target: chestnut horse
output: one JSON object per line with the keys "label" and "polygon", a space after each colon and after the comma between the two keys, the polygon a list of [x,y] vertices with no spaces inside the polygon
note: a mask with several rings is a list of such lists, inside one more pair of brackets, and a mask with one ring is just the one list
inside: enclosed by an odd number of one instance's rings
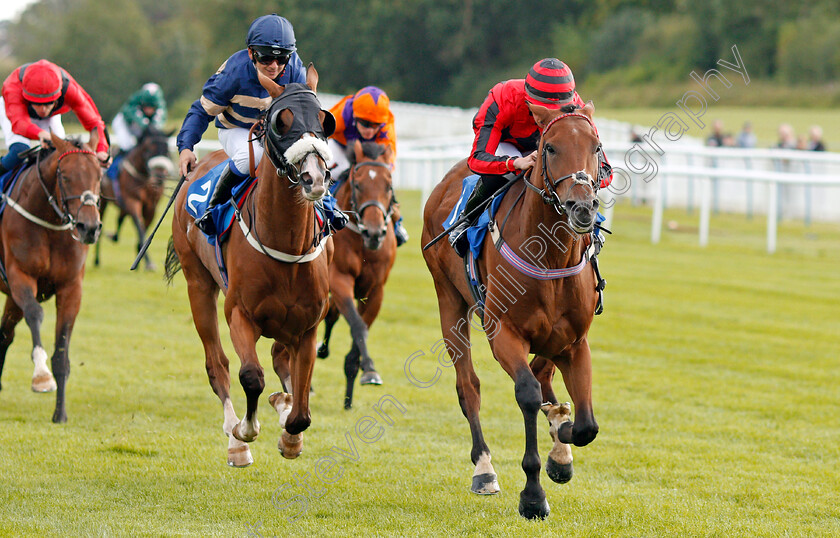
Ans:
{"label": "chestnut horse", "polygon": [[[101,210],[103,219],[109,200],[115,200],[119,211],[116,232],[107,236],[114,242],[118,242],[121,225],[126,216],[130,216],[138,233],[138,253],[145,240],[146,231],[154,219],[156,208],[163,193],[165,180],[173,176],[174,166],[169,157],[168,139],[174,131],[162,132],[152,125],[145,129],[136,146],[127,153],[120,166],[118,178],[120,197],[116,198],[113,184],[109,181],[104,182]],[[148,253],[144,257],[146,270],[154,270],[155,266]],[[96,243],[94,263],[97,267],[100,263],[100,242]]]}
{"label": "chestnut horse", "polygon": [[324,340],[318,351],[318,357],[325,358],[329,355],[329,342],[332,330],[340,314],[344,316],[350,326],[353,342],[350,352],[346,355],[344,368],[347,382],[344,404],[345,409],[351,409],[354,385],[360,366],[363,371],[360,384],[383,384],[367,351],[367,334],[381,307],[384,295],[384,287],[396,257],[396,241],[391,220],[396,206],[391,177],[391,148],[374,142],[361,143],[357,140],[353,147],[353,164],[347,179],[336,191],[338,206],[351,214],[352,221],[334,236],[335,254],[330,270],[330,309],[326,317]]}
{"label": "chestnut horse", "polygon": [[[593,106],[589,104],[579,111],[572,106],[557,112],[535,106],[534,118],[542,131],[536,161],[528,177],[515,183],[500,205],[487,240],[476,263],[486,292],[483,308],[483,325],[494,357],[514,381],[516,399],[525,420],[525,453],[522,463],[527,483],[520,495],[519,513],[528,518],[544,518],[550,511],[539,477],[541,464],[537,440],[537,415],[542,406],[548,416],[555,445],[547,460],[547,474],[558,483],[571,479],[571,451],[566,443],[584,446],[594,439],[598,431],[591,404],[591,362],[587,336],[597,304],[596,277],[587,256],[598,206],[596,177],[600,142],[592,120]],[[444,240],[423,253],[437,292],[444,341],[454,364],[458,397],[472,434],[471,460],[476,465],[471,490],[479,494],[497,494],[499,488],[479,419],[480,398],[479,383],[470,355],[469,327],[476,307],[466,279],[464,262]],[[470,173],[464,160],[451,169],[429,197],[424,214],[423,245],[435,237],[461,194],[462,179]],[[558,405],[550,385],[555,365],[560,370],[575,407],[575,422],[570,421],[568,404]],[[540,252],[539,266],[520,264],[523,260],[517,256],[525,243],[549,245]],[[527,357],[537,355],[530,367]]]}
{"label": "chestnut horse", "polygon": [[[222,249],[228,277],[227,288],[221,278],[213,249],[185,209],[187,188],[178,192],[166,265],[166,276],[171,279],[180,264],[186,280],[194,324],[203,344],[210,385],[223,404],[223,431],[228,437],[228,465],[246,466],[253,462],[247,443],[255,440],[260,430],[256,407],[265,384],[255,345],[260,335],[275,340],[272,349],[274,368],[282,380],[290,380],[292,394],[275,393],[268,399],[278,413],[284,431],[277,446],[285,458],[296,458],[302,450],[302,433],[310,424],[309,395],[316,350],[318,325],[325,316],[329,302],[329,264],[333,251],[331,237],[323,236],[316,220],[315,205],[326,193],[326,162],[331,159],[324,138],[334,130],[334,118],[320,106],[315,93],[319,74],[310,63],[306,77],[307,83],[269,89],[274,98],[267,113],[264,139],[265,151],[257,169],[258,181],[243,204],[239,217]],[[220,343],[216,303],[220,288],[225,292],[224,310],[233,346],[242,363],[238,376],[247,398],[245,417],[240,423],[231,401],[229,363]],[[203,158],[187,180],[194,181],[227,157],[220,150]],[[280,364],[291,363],[290,377],[280,370]]]}
{"label": "chestnut horse", "polygon": [[[7,205],[0,222],[0,254],[6,275],[0,282],[0,291],[8,295],[0,328],[0,375],[17,325],[23,317],[32,335],[34,370],[31,387],[36,393],[57,390],[53,422],[66,423],[65,389],[69,371],[69,341],[81,303],[83,278],[88,245],[96,241],[100,233],[101,223],[98,207],[101,170],[100,163],[92,149],[96,144],[95,139],[88,145],[73,141],[66,141],[53,135],[51,141],[56,150],[46,155],[39,151],[36,164],[23,171],[11,193],[4,197]],[[51,361],[55,378],[46,364],[47,355],[41,341],[41,329],[44,313],[40,303],[55,295],[56,299],[55,349]]]}

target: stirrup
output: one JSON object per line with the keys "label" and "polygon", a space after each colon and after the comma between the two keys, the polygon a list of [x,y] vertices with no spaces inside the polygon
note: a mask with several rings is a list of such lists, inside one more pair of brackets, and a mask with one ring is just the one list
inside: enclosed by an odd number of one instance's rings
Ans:
{"label": "stirrup", "polygon": [[467,235],[467,231],[471,225],[470,221],[465,220],[450,232],[448,240],[449,239],[450,244],[458,255],[463,258],[466,254],[469,248],[469,244]]}
{"label": "stirrup", "polygon": [[209,236],[215,235],[216,231],[215,224],[212,217],[212,207],[208,207],[204,214],[195,220],[195,226],[203,232]]}
{"label": "stirrup", "polygon": [[406,229],[400,223],[396,223],[394,227],[396,242],[398,247],[406,243],[409,239],[409,235]]}

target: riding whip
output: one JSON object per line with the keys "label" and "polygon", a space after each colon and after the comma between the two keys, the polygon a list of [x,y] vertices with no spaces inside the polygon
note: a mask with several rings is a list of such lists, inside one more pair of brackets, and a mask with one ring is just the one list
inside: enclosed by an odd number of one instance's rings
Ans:
{"label": "riding whip", "polygon": [[147,237],[130,269],[131,270],[135,270],[148,249],[157,231],[165,217],[165,216],[172,205],[178,193],[186,178],[186,176],[182,175],[178,183],[174,189],[169,201],[166,206],[159,220],[152,231]]}

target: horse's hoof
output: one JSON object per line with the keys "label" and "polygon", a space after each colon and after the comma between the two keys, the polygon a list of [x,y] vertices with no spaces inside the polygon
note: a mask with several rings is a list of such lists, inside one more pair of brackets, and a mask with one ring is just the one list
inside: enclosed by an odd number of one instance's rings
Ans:
{"label": "horse's hoof", "polygon": [[374,370],[363,372],[360,381],[360,385],[382,385],[383,383],[382,379],[378,373]]}
{"label": "horse's hoof", "polygon": [[526,519],[545,519],[550,514],[550,508],[543,492],[542,498],[534,501],[526,501],[520,495],[519,514]]}
{"label": "horse's hoof", "polygon": [[555,483],[562,484],[569,482],[573,475],[573,465],[571,462],[567,464],[562,464],[555,461],[550,457],[546,460],[546,472],[549,478]]}
{"label": "horse's hoof", "polygon": [[59,424],[63,424],[67,422],[67,416],[65,412],[60,412],[56,411],[53,415],[52,420],[53,423]]}
{"label": "horse's hoof", "polygon": [[259,427],[252,435],[246,435],[241,431],[240,427],[242,423],[241,421],[233,427],[232,432],[231,432],[234,438],[243,442],[247,443],[251,442],[255,440],[259,433]]}
{"label": "horse's hoof", "polygon": [[501,491],[497,481],[497,477],[495,473],[486,473],[486,474],[473,475],[470,491],[475,494],[482,495],[490,495],[497,494]]}
{"label": "horse's hoof", "polygon": [[155,264],[154,263],[150,263],[145,266],[145,270],[149,272],[153,272],[157,270],[157,268]]}
{"label": "horse's hoof", "polygon": [[108,239],[113,242],[118,242],[118,235],[113,233],[111,234],[107,234]]}
{"label": "horse's hoof", "polygon": [[317,357],[321,359],[326,359],[329,355],[329,348],[327,344],[323,343],[318,347],[317,352]]}
{"label": "horse's hoof", "polygon": [[303,435],[302,433],[293,435],[284,430],[278,443],[278,448],[282,456],[287,459],[296,459],[302,452],[302,439]]}
{"label": "horse's hoof", "polygon": [[228,453],[227,462],[230,467],[247,467],[253,463],[253,459],[249,447],[246,445],[232,448],[228,448]]}
{"label": "horse's hoof", "polygon": [[54,391],[58,388],[55,379],[51,374],[47,373],[48,374],[42,374],[37,376],[32,379],[31,390],[37,393],[42,393]]}

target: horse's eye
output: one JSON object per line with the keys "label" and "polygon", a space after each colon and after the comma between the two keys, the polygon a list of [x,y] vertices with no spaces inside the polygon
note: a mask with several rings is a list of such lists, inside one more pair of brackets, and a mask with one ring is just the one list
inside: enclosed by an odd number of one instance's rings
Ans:
{"label": "horse's eye", "polygon": [[555,148],[551,145],[550,144],[546,144],[545,149],[546,153],[551,154],[555,154],[556,152]]}

